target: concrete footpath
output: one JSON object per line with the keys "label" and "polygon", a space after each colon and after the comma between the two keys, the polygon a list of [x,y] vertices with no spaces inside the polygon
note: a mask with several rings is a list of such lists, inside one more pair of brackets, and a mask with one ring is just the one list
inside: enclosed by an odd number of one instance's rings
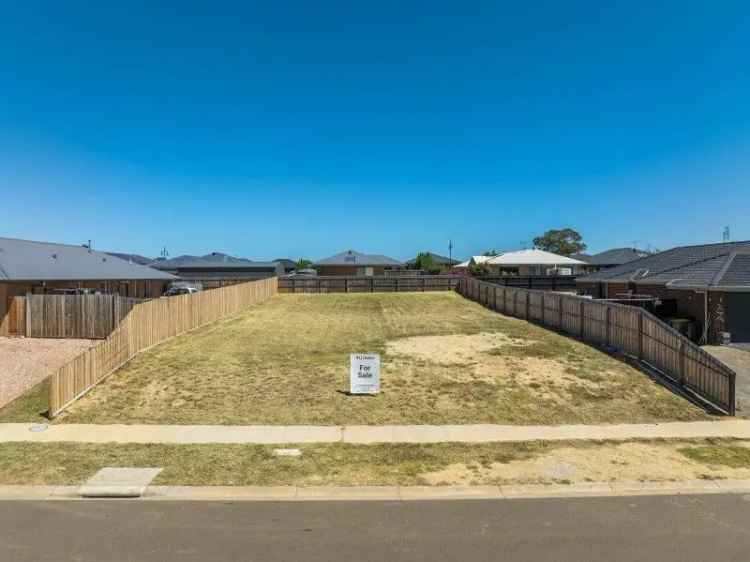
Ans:
{"label": "concrete footpath", "polygon": [[582,440],[674,439],[707,438],[711,437],[750,439],[750,420],[729,419],[721,421],[677,422],[653,424],[527,426],[492,425],[448,425],[440,426],[418,425],[378,426],[257,426],[151,425],[29,424],[0,424],[0,442],[75,442],[98,443],[221,444],[267,444],[342,443],[363,444],[373,443],[500,442]]}

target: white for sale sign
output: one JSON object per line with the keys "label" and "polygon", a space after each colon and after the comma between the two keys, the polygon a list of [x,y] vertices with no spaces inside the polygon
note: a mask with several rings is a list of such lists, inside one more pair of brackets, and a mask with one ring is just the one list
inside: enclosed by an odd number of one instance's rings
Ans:
{"label": "white for sale sign", "polygon": [[379,354],[350,354],[350,394],[376,394],[380,392],[380,358]]}

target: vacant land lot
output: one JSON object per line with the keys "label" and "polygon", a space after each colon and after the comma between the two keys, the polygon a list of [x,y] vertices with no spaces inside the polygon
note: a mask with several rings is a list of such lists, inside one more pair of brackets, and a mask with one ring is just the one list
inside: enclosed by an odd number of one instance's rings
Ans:
{"label": "vacant land lot", "polygon": [[0,443],[0,484],[44,484],[73,485],[81,483],[105,466],[139,466],[164,468],[154,483],[158,485],[296,485],[305,486],[328,485],[464,485],[641,481],[661,482],[700,479],[750,478],[750,449],[747,441],[719,440],[694,440],[688,441],[576,442],[548,442],[465,444],[450,443],[415,445],[408,444],[354,445],[341,444],[299,445],[302,455],[298,457],[277,457],[271,445],[125,445],[62,443]]}
{"label": "vacant land lot", "polygon": [[[659,386],[637,370],[593,348],[522,321],[504,317],[452,293],[282,295],[237,316],[176,339],[141,355],[79,402],[60,421],[74,423],[292,424],[505,423],[532,424],[682,420],[705,418],[704,412]],[[382,354],[382,394],[370,397],[347,396],[349,357],[351,352],[378,352]]]}

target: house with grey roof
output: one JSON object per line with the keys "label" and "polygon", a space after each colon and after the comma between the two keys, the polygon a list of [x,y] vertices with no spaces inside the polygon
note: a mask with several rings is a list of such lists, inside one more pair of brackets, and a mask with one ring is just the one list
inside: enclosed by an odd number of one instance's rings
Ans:
{"label": "house with grey roof", "polygon": [[345,275],[354,276],[378,276],[385,275],[386,271],[403,268],[404,264],[398,260],[382,255],[361,253],[350,249],[335,255],[317,261],[313,265],[320,275],[334,275],[341,276]]}
{"label": "house with grey roof", "polygon": [[615,248],[591,255],[581,253],[572,255],[571,257],[586,263],[585,269],[589,273],[618,266],[650,255],[652,253],[634,248],[625,247],[623,248]]}
{"label": "house with grey roof", "polygon": [[9,307],[9,300],[16,296],[22,296],[28,293],[43,293],[76,290],[88,290],[105,293],[116,293],[126,297],[151,298],[161,296],[166,286],[176,278],[167,273],[82,246],[4,238],[0,238],[0,333],[2,333]]}
{"label": "house with grey roof", "polygon": [[685,318],[693,321],[697,327],[696,335],[699,340],[710,342],[720,341],[723,333],[729,333],[733,342],[750,342],[750,241],[678,247],[654,254],[576,279],[579,292],[598,298],[621,298],[636,295],[642,295],[656,299],[669,316]]}
{"label": "house with grey roof", "polygon": [[204,289],[221,287],[238,283],[271,277],[284,274],[284,267],[282,263],[274,261],[270,262],[254,261],[243,258],[235,257],[219,252],[213,252],[202,256],[183,255],[170,259],[159,259],[153,262],[151,267],[175,275],[182,281],[190,284],[199,285]]}

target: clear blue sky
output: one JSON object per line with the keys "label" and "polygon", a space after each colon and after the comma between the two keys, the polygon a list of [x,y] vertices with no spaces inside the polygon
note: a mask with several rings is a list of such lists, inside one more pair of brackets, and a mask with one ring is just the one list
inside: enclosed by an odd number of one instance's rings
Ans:
{"label": "clear blue sky", "polygon": [[550,227],[578,228],[593,251],[633,244],[663,248],[681,244],[720,241],[723,226],[730,226],[733,239],[750,239],[750,2],[612,2],[326,2],[297,2],[0,2],[0,235],[80,244],[92,238],[96,248],[156,255],[164,244],[172,255],[217,250],[252,258],[321,257],[349,248],[407,258],[423,248],[444,253],[450,237],[460,257],[492,248],[512,250]]}

